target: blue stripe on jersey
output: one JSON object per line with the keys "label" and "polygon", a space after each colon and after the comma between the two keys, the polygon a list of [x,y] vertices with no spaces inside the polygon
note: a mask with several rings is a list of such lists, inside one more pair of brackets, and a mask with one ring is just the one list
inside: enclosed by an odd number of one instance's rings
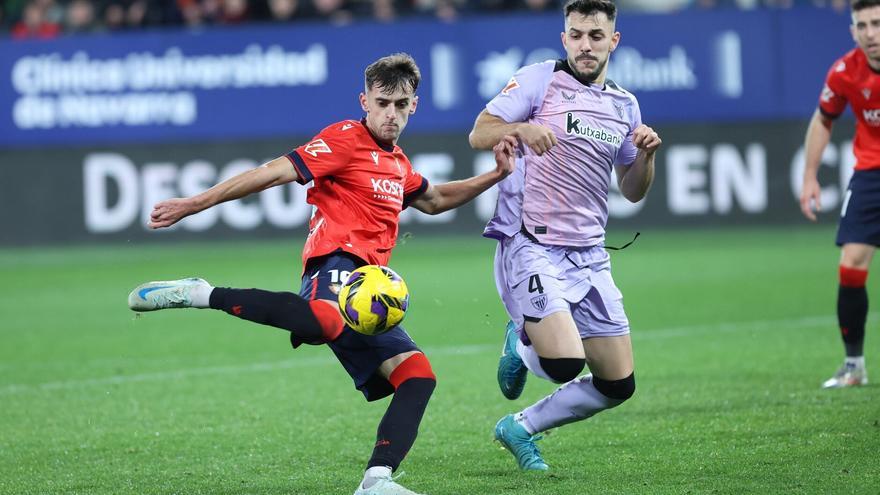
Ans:
{"label": "blue stripe on jersey", "polygon": [[298,175],[297,182],[304,185],[313,180],[314,177],[305,162],[295,149],[286,155],[289,160],[293,163]]}
{"label": "blue stripe on jersey", "polygon": [[426,178],[422,177],[422,181],[418,189],[410,193],[405,195],[403,201],[403,209],[407,208],[411,202],[415,200],[425,192],[428,188],[429,184]]}

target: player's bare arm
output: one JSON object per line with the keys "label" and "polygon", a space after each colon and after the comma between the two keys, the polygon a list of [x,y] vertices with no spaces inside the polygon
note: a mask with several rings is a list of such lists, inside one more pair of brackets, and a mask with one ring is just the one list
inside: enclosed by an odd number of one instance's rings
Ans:
{"label": "player's bare arm", "polygon": [[657,132],[647,125],[641,124],[633,132],[633,144],[639,151],[633,163],[628,166],[616,166],[615,169],[621,193],[626,199],[634,203],[639,201],[645,197],[654,179],[655,161],[655,155],[662,142]]}
{"label": "player's bare arm", "polygon": [[154,229],[169,227],[184,218],[209,208],[217,204],[240,198],[271,187],[295,181],[298,177],[295,169],[287,158],[282,156],[256,168],[240,174],[220,183],[197,195],[186,198],[175,198],[159,202],[153,208],[148,226]]}
{"label": "player's bare arm", "polygon": [[558,143],[554,133],[548,128],[523,122],[509,123],[500,118],[489,113],[484,109],[477,117],[473,129],[469,135],[469,143],[473,149],[492,149],[504,136],[509,135],[516,138],[538,155],[542,155]]}
{"label": "player's bare arm", "polygon": [[807,132],[805,142],[805,166],[800,203],[801,210],[805,217],[814,222],[817,220],[816,213],[821,210],[821,188],[817,177],[822,155],[831,138],[833,121],[824,115],[817,109],[812,116]]}
{"label": "player's bare arm", "polygon": [[467,179],[445,183],[435,186],[430,186],[424,193],[411,203],[413,207],[425,213],[434,215],[463,205],[505,178],[513,172],[517,142],[515,137],[508,135],[502,137],[500,141],[492,148],[495,156],[496,168],[483,174]]}

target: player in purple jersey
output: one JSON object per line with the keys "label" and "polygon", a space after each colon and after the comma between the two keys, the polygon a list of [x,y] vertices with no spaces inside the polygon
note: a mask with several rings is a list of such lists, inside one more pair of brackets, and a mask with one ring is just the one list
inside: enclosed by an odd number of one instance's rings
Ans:
{"label": "player in purple jersey", "polygon": [[[607,0],[571,0],[564,6],[565,30],[561,36],[567,59],[541,63],[521,68],[478,117],[469,139],[473,148],[488,150],[506,136],[515,136],[521,144],[516,172],[500,183],[497,209],[484,234],[499,241],[495,262],[496,284],[512,321],[508,325],[497,377],[503,394],[511,400],[520,396],[528,372],[563,385],[547,397],[518,413],[505,416],[495,426],[495,436],[515,457],[522,470],[548,470],[535,445],[539,432],[587,418],[624,402],[635,392],[633,354],[622,297],[611,276],[609,256],[603,245],[608,212],[608,192],[613,168],[622,195],[634,203],[644,198],[654,178],[654,154],[662,142],[656,132],[643,124],[636,98],[606,78],[608,60],[621,38],[615,30],[616,5]],[[586,363],[591,373],[580,376]]]}

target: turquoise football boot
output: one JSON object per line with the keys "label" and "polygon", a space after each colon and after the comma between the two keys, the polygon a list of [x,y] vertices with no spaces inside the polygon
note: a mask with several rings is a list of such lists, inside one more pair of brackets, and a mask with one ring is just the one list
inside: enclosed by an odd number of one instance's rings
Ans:
{"label": "turquoise football boot", "polygon": [[523,426],[516,422],[513,415],[509,414],[497,422],[494,432],[495,439],[501,443],[505,448],[513,454],[517,461],[520,469],[528,471],[547,471],[549,467],[542,458],[535,442],[543,438],[541,435],[530,435]]}
{"label": "turquoise football boot", "polygon": [[519,335],[513,321],[509,321],[507,325],[504,344],[498,366],[497,375],[498,384],[502,393],[507,399],[512,400],[517,399],[523,391],[525,384],[528,370],[516,350],[516,345]]}

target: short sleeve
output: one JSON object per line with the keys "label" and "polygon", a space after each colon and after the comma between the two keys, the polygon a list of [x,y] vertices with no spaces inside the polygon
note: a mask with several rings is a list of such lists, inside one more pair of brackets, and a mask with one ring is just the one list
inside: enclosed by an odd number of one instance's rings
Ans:
{"label": "short sleeve", "polygon": [[427,190],[429,186],[428,180],[416,171],[414,169],[411,164],[407,160],[406,165],[407,174],[404,180],[404,189],[403,208],[405,208]]}
{"label": "short sleeve", "polygon": [[635,161],[638,151],[633,142],[633,136],[634,130],[642,124],[640,108],[636,99],[632,96],[631,100],[632,104],[630,107],[630,128],[617,154],[615,161],[615,165],[630,165]]}
{"label": "short sleeve", "polygon": [[847,104],[847,100],[844,94],[845,85],[844,81],[846,66],[844,60],[839,60],[832,66],[827,75],[819,100],[819,110],[828,118],[837,118],[843,113]]}
{"label": "short sleeve", "polygon": [[286,155],[296,169],[298,177],[297,182],[304,185],[316,178],[331,176],[337,173],[347,164],[352,153],[356,146],[357,137],[353,128],[342,123],[338,123],[324,129],[310,141],[298,147]]}
{"label": "short sleeve", "polygon": [[509,123],[527,121],[531,115],[540,108],[555,67],[555,61],[547,61],[542,63],[526,66],[519,69],[500,92],[486,106],[487,111],[492,115],[496,116]]}

